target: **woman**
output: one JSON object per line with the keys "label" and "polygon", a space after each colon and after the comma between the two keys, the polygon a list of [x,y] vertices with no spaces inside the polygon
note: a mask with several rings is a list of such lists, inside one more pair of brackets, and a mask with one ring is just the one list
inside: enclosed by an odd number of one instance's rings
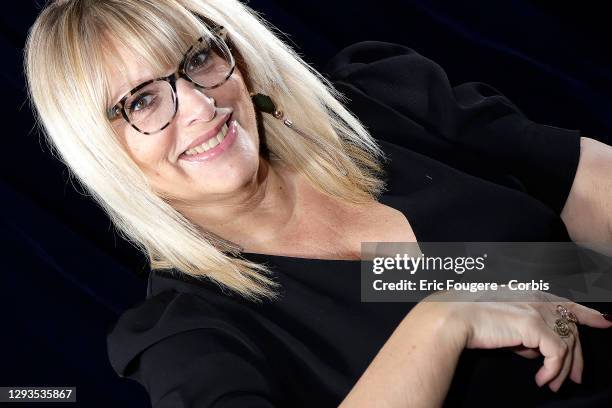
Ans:
{"label": "woman", "polygon": [[[501,370],[526,402],[564,399],[536,388],[546,385],[556,392],[564,382],[574,400],[593,390],[568,384],[582,382],[583,356],[576,324],[566,336],[553,328],[559,312],[586,327],[610,328],[609,316],[573,302],[487,303],[422,302],[416,305],[360,302],[358,272],[361,241],[519,241],[610,240],[610,180],[603,177],[612,167],[612,148],[572,131],[533,123],[497,91],[479,82],[451,88],[441,67],[411,50],[395,44],[368,42],[348,47],[330,62],[331,82],[313,70],[273,34],[264,21],[243,4],[232,0],[68,0],[51,2],[36,20],[28,39],[26,62],[29,90],[47,137],[61,157],[106,211],[121,232],[149,256],[152,268],[147,300],[122,316],[108,339],[110,362],[120,376],[136,379],[147,388],[153,407],[207,406],[434,406],[477,402],[482,392],[462,392],[461,386],[477,384],[485,390],[504,390],[487,384],[493,370]],[[471,354],[464,349],[500,349],[500,353]],[[545,357],[543,361],[517,359],[506,347],[523,357]],[[442,292],[432,300],[445,300]]]}

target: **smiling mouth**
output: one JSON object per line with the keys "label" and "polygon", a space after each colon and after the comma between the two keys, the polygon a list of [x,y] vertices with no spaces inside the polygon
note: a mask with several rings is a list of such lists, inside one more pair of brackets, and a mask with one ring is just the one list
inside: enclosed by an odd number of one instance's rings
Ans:
{"label": "smiling mouth", "polygon": [[231,112],[219,130],[216,134],[208,138],[199,144],[193,147],[186,150],[182,155],[187,156],[191,156],[199,154],[207,151],[212,149],[222,142],[225,138],[229,129],[228,124],[232,117]]}

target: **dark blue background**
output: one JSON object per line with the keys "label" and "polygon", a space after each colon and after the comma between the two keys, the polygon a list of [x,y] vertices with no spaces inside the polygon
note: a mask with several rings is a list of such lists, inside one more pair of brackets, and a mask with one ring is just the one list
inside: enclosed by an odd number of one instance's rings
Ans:
{"label": "dark blue background", "polygon": [[[21,66],[22,49],[27,31],[39,9],[36,1],[6,2],[0,17],[0,44],[2,52],[2,118],[4,147],[1,162],[0,196],[3,208],[0,217],[2,261],[0,308],[2,320],[0,359],[0,386],[19,385],[76,385],[79,406],[96,407],[122,406],[147,407],[149,399],[138,384],[117,378],[106,358],[105,336],[111,325],[124,310],[144,299],[147,267],[143,256],[116,235],[104,214],[69,180],[67,170],[50,155],[33,126],[32,115],[27,105]],[[445,67],[452,83],[482,81],[493,85],[517,104],[529,117],[538,122],[562,127],[582,129],[585,135],[611,143],[612,136],[612,61],[603,6],[577,9],[574,2],[562,6],[551,1],[500,0],[492,1],[415,1],[383,0],[287,1],[253,0],[249,4],[287,34],[308,62],[321,69],[327,60],[343,47],[361,40],[379,40],[403,43]]]}

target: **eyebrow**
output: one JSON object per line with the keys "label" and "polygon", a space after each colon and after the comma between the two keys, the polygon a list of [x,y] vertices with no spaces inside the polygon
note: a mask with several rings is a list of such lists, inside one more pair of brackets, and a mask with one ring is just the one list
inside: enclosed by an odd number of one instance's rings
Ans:
{"label": "eyebrow", "polygon": [[115,106],[124,95],[128,92],[133,89],[140,84],[149,80],[158,77],[152,77],[146,76],[148,77],[140,77],[134,81],[124,82],[120,85],[116,91],[111,93],[111,107]]}

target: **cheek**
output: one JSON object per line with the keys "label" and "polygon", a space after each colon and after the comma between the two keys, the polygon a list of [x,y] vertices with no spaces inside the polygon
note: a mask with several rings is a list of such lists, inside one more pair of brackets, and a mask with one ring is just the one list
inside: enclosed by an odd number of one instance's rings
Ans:
{"label": "cheek", "polygon": [[238,111],[239,120],[241,127],[247,131],[254,141],[258,142],[257,121],[256,115],[247,86],[239,72],[233,74],[228,81],[228,83],[231,87],[232,101],[229,101],[232,106]]}
{"label": "cheek", "polygon": [[231,105],[236,105],[238,104],[242,106],[246,103],[250,102],[249,92],[242,78],[239,74],[235,73],[227,80],[226,84],[227,88],[224,89],[225,93],[231,100]]}
{"label": "cheek", "polygon": [[130,156],[141,168],[149,162],[151,157],[153,156],[152,147],[148,146],[144,143],[139,135],[135,135],[129,132],[124,139],[125,143],[126,150]]}
{"label": "cheek", "polygon": [[146,135],[139,132],[128,126],[127,128],[117,132],[120,142],[129,156],[144,173],[150,176],[160,177],[160,167],[167,161],[169,145],[168,141],[171,140],[170,132],[163,132],[153,135]]}

